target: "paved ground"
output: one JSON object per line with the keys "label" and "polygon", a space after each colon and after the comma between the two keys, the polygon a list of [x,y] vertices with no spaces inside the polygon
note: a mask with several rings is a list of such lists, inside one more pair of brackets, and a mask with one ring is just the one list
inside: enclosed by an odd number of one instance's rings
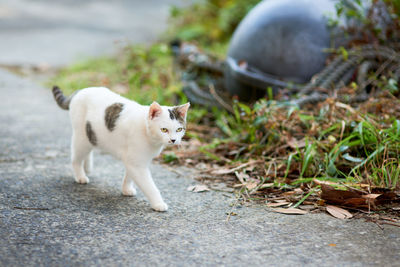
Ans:
{"label": "paved ground", "polygon": [[[230,211],[234,197],[215,192],[197,194],[186,191],[187,187],[195,183],[188,171],[186,177],[179,177],[160,166],[154,165],[152,169],[157,184],[170,208],[166,214],[152,211],[141,193],[135,198],[123,197],[120,190],[123,172],[122,165],[107,155],[95,154],[95,170],[88,185],[78,185],[73,180],[69,165],[69,148],[70,128],[67,112],[60,110],[53,101],[49,90],[0,69],[0,266],[73,266],[77,265],[88,266],[130,265],[149,266],[227,265],[232,266],[255,265],[287,266],[291,265],[358,266],[400,266],[400,229],[388,225],[381,229],[374,224],[358,220],[342,221],[323,214],[314,214],[303,216],[287,216],[274,213],[260,206],[238,208],[234,210],[238,215],[227,221],[226,213]],[[20,15],[28,21],[9,22],[15,18],[11,15],[38,9],[41,5],[50,4],[48,0],[35,1],[37,6],[26,0],[0,1],[0,62],[39,64],[41,58],[56,65],[72,61],[78,51],[90,53],[90,45],[82,40],[80,45],[64,45],[70,36],[64,20],[53,33],[57,33],[60,46],[49,46],[40,51],[41,34],[36,38],[27,31],[16,29],[19,22],[30,26],[31,16]],[[75,9],[54,8],[54,14],[60,17],[63,12],[72,12],[76,16],[85,5],[99,3],[107,8],[124,9],[118,6],[129,2],[119,0],[108,6],[105,1],[87,1],[84,6],[80,1],[68,1],[77,5]],[[149,40],[154,39],[159,30],[150,33],[139,27],[137,35],[149,36]],[[142,21],[137,25],[150,25],[155,17],[143,16],[148,22]],[[97,53],[102,53],[112,46],[110,40]],[[44,31],[48,24],[41,21],[38,32]],[[40,20],[43,13],[38,11],[35,20]],[[135,41],[146,41],[146,37],[142,37]],[[51,8],[66,1],[58,1]],[[43,33],[43,38],[53,38]]]}
{"label": "paved ground", "polygon": [[0,64],[13,65],[20,64],[47,65],[56,66],[70,63],[79,58],[113,52],[115,47],[121,46],[127,42],[134,42],[147,43],[155,40],[165,29],[171,3],[172,4],[180,5],[192,2],[194,0],[115,0],[111,1],[105,0],[40,0],[36,1],[26,0],[0,0]]}

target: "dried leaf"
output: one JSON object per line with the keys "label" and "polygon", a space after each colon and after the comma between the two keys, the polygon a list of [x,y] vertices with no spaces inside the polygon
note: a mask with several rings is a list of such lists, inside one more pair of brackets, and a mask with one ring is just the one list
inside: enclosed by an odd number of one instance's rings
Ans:
{"label": "dried leaf", "polygon": [[298,148],[302,148],[305,147],[306,144],[305,139],[300,140],[294,139],[296,138],[291,138],[287,143],[290,147],[294,149]]}
{"label": "dried leaf", "polygon": [[289,191],[282,193],[282,196],[288,196],[292,195],[297,194],[297,192],[293,190],[294,191]]}
{"label": "dried leaf", "polygon": [[299,208],[303,210],[309,211],[314,210],[317,208],[315,205],[307,204],[309,205],[300,205]]}
{"label": "dried leaf", "polygon": [[353,114],[357,112],[350,106],[346,104],[340,102],[336,102],[335,105],[338,107],[346,109],[352,113],[353,113]]}
{"label": "dried leaf", "polygon": [[271,203],[267,203],[267,207],[278,207],[290,204],[290,202],[286,201],[282,201],[284,202]]}
{"label": "dried leaf", "polygon": [[247,183],[246,184],[246,188],[249,190],[251,190],[257,187],[258,183],[259,182],[253,182],[255,181]]}
{"label": "dried leaf", "polygon": [[275,209],[271,209],[275,212],[281,213],[284,214],[302,215],[309,213],[307,211],[296,208],[277,208]]}
{"label": "dried leaf", "polygon": [[328,203],[339,205],[354,207],[374,208],[374,205],[372,201],[367,201],[367,199],[363,198],[361,193],[357,191],[338,190],[329,185],[321,184],[322,193],[321,194],[321,198],[325,200]]}
{"label": "dried leaf", "polygon": [[234,171],[235,167],[234,169],[220,168],[222,169],[213,170],[211,173],[216,175],[220,175],[232,173],[232,169],[233,170],[234,173]]}
{"label": "dried leaf", "polygon": [[262,189],[269,188],[274,186],[274,183],[266,183],[262,185],[261,184],[260,189]]}
{"label": "dried leaf", "polygon": [[366,195],[362,195],[362,198],[371,199],[375,199],[382,194],[368,194]]}
{"label": "dried leaf", "polygon": [[340,219],[348,219],[353,217],[353,215],[349,212],[346,210],[332,205],[328,205],[326,208],[327,212],[331,214],[333,216]]}
{"label": "dried leaf", "polygon": [[322,181],[314,178],[313,181],[315,183],[318,185],[323,185],[321,184],[328,185],[338,185],[337,183],[329,181]]}
{"label": "dried leaf", "polygon": [[245,180],[249,179],[250,177],[249,175],[243,172],[240,173],[236,172],[235,173],[235,174],[239,181],[243,184],[245,184]]}
{"label": "dried leaf", "polygon": [[263,161],[255,160],[250,160],[249,162],[245,163],[233,168],[229,169],[226,168],[213,170],[211,173],[213,174],[220,175],[233,173],[243,168],[250,166],[254,166],[254,165],[259,163]]}
{"label": "dried leaf", "polygon": [[305,192],[300,188],[295,188],[294,191],[296,194],[301,194]]}
{"label": "dried leaf", "polygon": [[189,186],[187,189],[187,191],[196,192],[194,193],[209,191],[210,189],[205,185],[199,184],[197,185]]}
{"label": "dried leaf", "polygon": [[283,203],[281,202],[286,202],[288,201],[284,198],[281,198],[273,200],[276,202]]}

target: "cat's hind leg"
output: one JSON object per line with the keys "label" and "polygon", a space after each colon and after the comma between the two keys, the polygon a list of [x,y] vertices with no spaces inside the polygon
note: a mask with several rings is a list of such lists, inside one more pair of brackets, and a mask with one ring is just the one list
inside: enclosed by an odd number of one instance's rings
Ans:
{"label": "cat's hind leg", "polygon": [[133,179],[127,175],[127,171],[125,171],[125,174],[122,186],[122,192],[124,196],[135,196],[137,192],[135,186]]}
{"label": "cat's hind leg", "polygon": [[85,135],[79,134],[74,133],[72,137],[71,148],[71,158],[73,171],[76,183],[77,182],[83,184],[85,184],[89,182],[89,180],[85,173],[84,168],[84,162],[87,158],[93,147],[92,146],[87,139]]}
{"label": "cat's hind leg", "polygon": [[84,169],[86,173],[86,174],[90,174],[92,172],[93,168],[93,151],[90,151],[86,157],[84,161]]}

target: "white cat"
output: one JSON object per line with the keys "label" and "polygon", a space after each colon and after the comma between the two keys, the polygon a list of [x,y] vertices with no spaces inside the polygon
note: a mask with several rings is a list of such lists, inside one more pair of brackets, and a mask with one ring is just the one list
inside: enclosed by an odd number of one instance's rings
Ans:
{"label": "white cat", "polygon": [[123,162],[125,166],[125,175],[122,187],[122,193],[127,196],[132,196],[136,194],[135,183],[149,200],[153,209],[157,211],[166,211],[168,207],[154,183],[149,168],[150,164],[153,158],[159,155],[165,146],[180,143],[185,132],[186,116],[190,103],[175,107],[161,106],[155,101],[149,106],[144,106],[120,96],[103,87],[93,87],[80,90],[66,98],[58,87],[54,85],[53,90],[54,98],[60,107],[69,111],[73,130],[71,148],[71,156],[73,172],[76,182],[86,184],[89,180],[85,173],[90,173],[92,166],[92,148],[98,148],[112,155]]}

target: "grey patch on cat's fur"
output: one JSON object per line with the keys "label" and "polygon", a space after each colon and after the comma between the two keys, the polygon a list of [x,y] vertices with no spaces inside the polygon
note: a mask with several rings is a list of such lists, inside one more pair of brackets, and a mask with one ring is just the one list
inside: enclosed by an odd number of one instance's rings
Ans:
{"label": "grey patch on cat's fur", "polygon": [[58,86],[53,86],[53,88],[52,90],[55,101],[56,101],[60,108],[67,110],[69,110],[69,106],[71,101],[74,96],[78,91],[74,92],[71,96],[68,97],[64,96],[64,95],[61,90]]}
{"label": "grey patch on cat's fur", "polygon": [[86,125],[86,133],[90,143],[94,146],[96,146],[97,142],[97,138],[91,126],[90,122],[87,122]]}
{"label": "grey patch on cat's fur", "polygon": [[117,119],[118,119],[122,110],[124,105],[121,103],[115,103],[106,108],[105,113],[105,122],[106,126],[109,131],[113,131],[115,127]]}
{"label": "grey patch on cat's fur", "polygon": [[177,120],[182,124],[186,123],[185,122],[185,119],[181,116],[179,112],[178,107],[174,107],[173,109],[168,109],[169,113],[169,116],[171,120]]}

